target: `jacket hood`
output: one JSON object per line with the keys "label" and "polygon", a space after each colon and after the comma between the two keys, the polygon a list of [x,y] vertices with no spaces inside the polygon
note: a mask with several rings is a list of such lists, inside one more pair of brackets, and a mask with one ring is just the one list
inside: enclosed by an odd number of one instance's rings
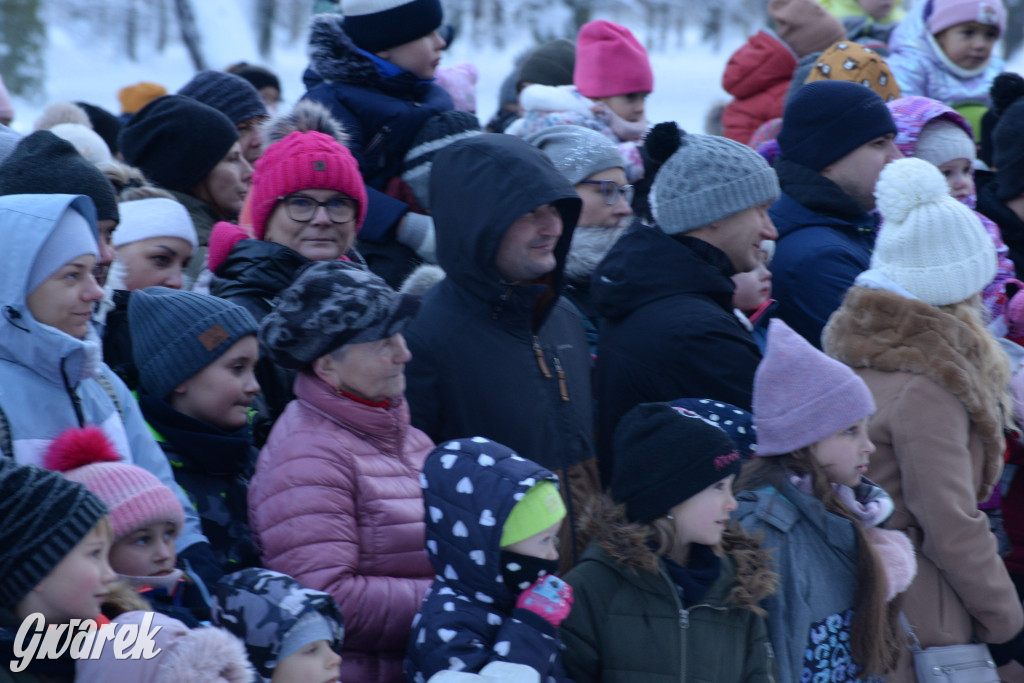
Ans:
{"label": "jacket hood", "polygon": [[326,619],[334,634],[332,649],[340,654],[345,632],[340,610],[330,595],[303,586],[290,576],[262,568],[249,568],[223,577],[214,587],[212,617],[214,624],[229,631],[245,642],[250,658],[263,682],[269,683],[281,649],[284,637],[302,616],[310,612],[320,613]]}
{"label": "jacket hood", "polygon": [[658,228],[636,222],[619,240],[598,267],[591,281],[591,299],[599,315],[611,319],[623,318],[647,303],[682,294],[702,294],[710,296],[726,310],[731,310],[733,284],[730,278],[735,271],[724,252],[701,240],[684,235],[670,236]]}
{"label": "jacket hood", "polygon": [[561,292],[565,259],[580,212],[582,203],[574,189],[539,149],[512,135],[485,133],[453,143],[436,153],[430,184],[434,221],[437,228],[437,261],[447,274],[446,283],[453,283],[489,303],[499,303],[507,297],[508,284],[504,283],[494,261],[503,235],[516,220],[543,204],[552,203],[562,216],[563,229],[554,251],[557,264],[555,270],[542,278],[543,282],[522,288],[530,291],[531,302],[547,292],[551,294],[549,308]]}
{"label": "jacket hood", "polygon": [[558,486],[558,479],[553,473],[500,444],[481,437],[448,441],[439,446],[427,457],[421,476],[426,516],[426,546],[429,558],[439,580],[458,592],[484,604],[510,606],[514,594],[503,583],[500,561],[500,540],[505,521],[515,504],[539,481],[548,480]]}
{"label": "jacket hood", "polygon": [[797,58],[790,48],[773,33],[762,29],[754,35],[730,57],[722,76],[722,88],[732,96],[740,99],[752,97],[780,83],[789,83],[797,66]]}
{"label": "jacket hood", "polygon": [[894,142],[905,157],[913,157],[921,131],[928,122],[937,119],[946,119],[960,126],[973,141],[974,137],[970,124],[964,117],[946,104],[927,97],[917,96],[909,96],[888,102],[887,105],[897,126],[897,135]]}
{"label": "jacket hood", "polygon": [[[617,566],[617,570],[624,573],[623,569],[634,575],[660,572],[659,558],[650,544],[652,537],[650,526],[627,522],[623,505],[616,505],[606,494],[595,498],[584,509],[579,518],[580,531],[584,539],[595,542]],[[706,596],[709,602],[729,603],[760,613],[759,602],[774,592],[779,576],[773,571],[771,555],[761,548],[757,541],[734,523],[724,533],[721,548],[724,555],[735,569],[735,585],[726,593]]]}
{"label": "jacket hood", "polygon": [[27,306],[28,284],[31,269],[37,256],[59,220],[67,211],[76,210],[87,219],[96,235],[96,212],[90,199],[79,195],[8,195],[0,198],[0,253],[6,254],[6,263],[0,275],[0,358],[32,369],[51,382],[62,383],[61,377],[79,378],[87,361],[86,343],[48,325],[43,324],[34,319]]}

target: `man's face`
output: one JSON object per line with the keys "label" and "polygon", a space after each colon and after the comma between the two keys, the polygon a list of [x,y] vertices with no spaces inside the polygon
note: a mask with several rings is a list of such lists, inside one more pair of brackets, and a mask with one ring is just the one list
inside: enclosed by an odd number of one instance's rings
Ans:
{"label": "man's face", "polygon": [[495,257],[495,264],[503,279],[510,282],[527,282],[532,281],[554,270],[557,264],[554,250],[562,233],[563,227],[561,215],[553,204],[543,204],[524,215],[509,226],[502,239]]}
{"label": "man's face", "polygon": [[691,232],[692,236],[712,244],[725,253],[736,271],[740,273],[752,271],[762,264],[762,256],[761,241],[766,240],[776,240],[778,234],[768,214],[768,210],[773,202],[766,202],[716,221],[710,225]]}
{"label": "man's face", "polygon": [[820,174],[836,183],[844,192],[853,198],[864,211],[872,211],[875,207],[874,189],[881,170],[890,162],[904,157],[894,143],[894,134],[888,134],[872,140],[858,147],[843,157],[822,169]]}
{"label": "man's face", "polygon": [[99,257],[94,268],[93,274],[100,287],[104,287],[109,271],[109,269],[115,257],[115,251],[112,242],[112,236],[117,224],[113,219],[104,219],[97,222],[99,239],[98,238],[99,252]]}

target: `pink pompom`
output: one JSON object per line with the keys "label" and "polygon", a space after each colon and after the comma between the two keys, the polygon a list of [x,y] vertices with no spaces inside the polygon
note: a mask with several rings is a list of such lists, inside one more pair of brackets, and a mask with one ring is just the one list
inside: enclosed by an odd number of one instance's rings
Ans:
{"label": "pink pompom", "polygon": [[71,428],[63,432],[49,445],[43,460],[44,468],[55,471],[66,472],[86,465],[103,462],[118,462],[122,460],[101,428],[91,426],[82,428]]}

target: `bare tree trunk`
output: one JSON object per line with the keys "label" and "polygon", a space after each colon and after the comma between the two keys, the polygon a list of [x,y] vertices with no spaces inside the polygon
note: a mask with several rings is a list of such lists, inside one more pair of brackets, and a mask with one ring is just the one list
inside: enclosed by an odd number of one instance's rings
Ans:
{"label": "bare tree trunk", "polygon": [[276,0],[257,0],[256,7],[257,45],[260,55],[265,59],[269,58],[272,52],[273,46],[273,29],[276,11]]}
{"label": "bare tree trunk", "polygon": [[138,16],[138,10],[136,0],[127,0],[127,5],[125,13],[125,39],[126,53],[129,60],[137,61]]}
{"label": "bare tree trunk", "polygon": [[155,0],[155,11],[157,15],[157,27],[156,48],[158,53],[162,53],[165,49],[169,38],[168,26],[169,22],[166,0]]}
{"label": "bare tree trunk", "polygon": [[175,7],[183,41],[188,51],[196,70],[200,71],[208,69],[207,63],[201,47],[201,35],[197,25],[194,11],[190,0],[174,0]]}

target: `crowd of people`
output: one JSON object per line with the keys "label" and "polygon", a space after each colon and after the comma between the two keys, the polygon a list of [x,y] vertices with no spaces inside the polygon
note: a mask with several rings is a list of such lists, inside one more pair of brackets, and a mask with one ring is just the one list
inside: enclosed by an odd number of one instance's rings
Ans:
{"label": "crowd of people", "polygon": [[[709,116],[706,135],[645,118],[655,79],[645,48],[628,27],[600,18],[522,55],[501,87],[500,111],[483,127],[477,118],[473,64],[441,65],[453,34],[438,0],[342,0],[341,10],[312,17],[303,97],[286,112],[274,73],[246,62],[197,74],[174,94],[151,82],[123,88],[120,117],[88,103],[53,102],[24,138],[6,126],[15,112],[0,89],[0,307],[0,681],[452,682],[671,681],[913,681],[934,656],[980,680],[1014,680],[1024,662],[1024,485],[1014,476],[1024,448],[1024,81],[992,52],[1007,23],[1002,1],[770,0],[769,23],[728,59],[722,85],[735,99]],[[113,630],[155,627],[156,656],[126,659],[114,648],[26,656],[26,640],[39,622],[80,643]]]}

